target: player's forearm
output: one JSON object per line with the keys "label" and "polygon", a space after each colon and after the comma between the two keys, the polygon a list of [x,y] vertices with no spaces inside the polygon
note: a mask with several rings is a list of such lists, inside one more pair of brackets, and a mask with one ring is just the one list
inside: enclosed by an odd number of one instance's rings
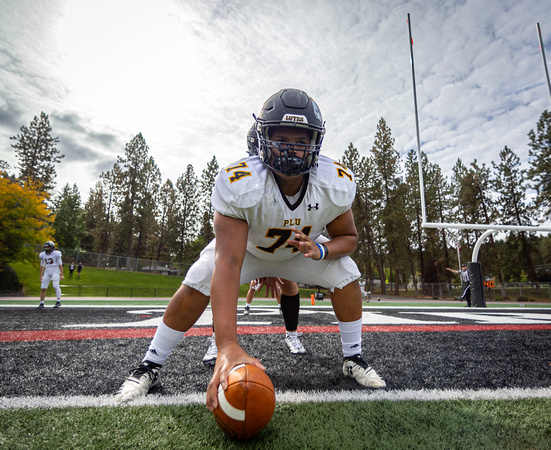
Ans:
{"label": "player's forearm", "polygon": [[248,225],[245,221],[225,216],[217,212],[214,218],[214,226],[216,238],[215,253],[215,264],[211,284],[211,302],[213,314],[213,320],[217,344],[220,350],[226,344],[237,343],[236,319],[237,315],[237,302],[239,294],[239,285],[241,269],[245,255],[247,242]]}
{"label": "player's forearm", "polygon": [[236,323],[237,313],[237,302],[239,294],[239,271],[231,267],[216,267],[211,281],[211,301],[215,334],[218,347],[222,347],[226,344],[237,343],[237,327]]}
{"label": "player's forearm", "polygon": [[337,259],[346,256],[350,255],[355,250],[358,240],[357,235],[344,235],[340,236],[336,236],[329,241],[323,244],[326,246],[328,254],[325,259]]}

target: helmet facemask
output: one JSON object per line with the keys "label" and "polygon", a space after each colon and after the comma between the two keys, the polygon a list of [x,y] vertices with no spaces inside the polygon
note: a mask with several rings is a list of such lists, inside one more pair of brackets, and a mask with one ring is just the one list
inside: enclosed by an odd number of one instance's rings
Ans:
{"label": "helmet facemask", "polygon": [[287,176],[307,174],[317,167],[318,158],[321,144],[312,144],[308,145],[302,144],[295,144],[277,141],[261,138],[259,142],[260,151],[259,156],[264,165],[268,166],[272,170]]}
{"label": "helmet facemask", "polygon": [[47,254],[49,254],[55,249],[55,245],[52,241],[48,241],[44,244],[43,249]]}

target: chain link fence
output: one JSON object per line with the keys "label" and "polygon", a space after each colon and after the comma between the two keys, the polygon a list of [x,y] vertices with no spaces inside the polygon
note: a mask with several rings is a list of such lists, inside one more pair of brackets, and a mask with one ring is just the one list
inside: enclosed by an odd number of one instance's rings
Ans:
{"label": "chain link fence", "polygon": [[[492,282],[485,282],[484,289],[484,296],[487,301],[501,301],[505,300],[522,301],[551,301],[551,283],[539,283],[539,284],[527,282],[521,283],[505,283],[501,286]],[[425,297],[436,299],[453,299],[462,295],[461,284],[435,283],[423,283],[418,285],[416,289],[413,284],[400,284],[399,289],[402,295],[406,296]],[[391,283],[386,286],[386,294],[393,294],[395,290],[395,284]],[[373,294],[381,293],[381,288],[373,290]]]}
{"label": "chain link fence", "polygon": [[151,259],[146,259],[132,258],[116,255],[58,248],[62,252],[64,265],[68,266],[72,261],[77,265],[80,261],[85,266],[105,269],[122,270],[137,272],[180,276],[184,276],[189,268],[191,264],[182,264],[164,261],[158,261]]}

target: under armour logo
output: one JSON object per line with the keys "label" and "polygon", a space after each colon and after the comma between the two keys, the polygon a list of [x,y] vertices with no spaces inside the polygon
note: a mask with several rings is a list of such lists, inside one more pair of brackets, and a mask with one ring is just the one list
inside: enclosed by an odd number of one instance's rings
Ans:
{"label": "under armour logo", "polygon": [[313,206],[310,204],[308,204],[308,211],[313,210],[311,209],[319,210],[319,203],[317,203]]}
{"label": "under armour logo", "polygon": [[149,352],[153,354],[158,356],[158,354],[156,350],[154,349],[149,349]]}

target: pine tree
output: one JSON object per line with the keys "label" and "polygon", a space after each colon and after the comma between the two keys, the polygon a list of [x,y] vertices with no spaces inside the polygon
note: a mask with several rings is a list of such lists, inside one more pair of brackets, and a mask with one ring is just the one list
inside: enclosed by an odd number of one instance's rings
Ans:
{"label": "pine tree", "polygon": [[39,190],[50,194],[54,187],[56,174],[55,164],[59,163],[64,156],[57,150],[56,146],[59,142],[59,138],[51,136],[52,129],[50,124],[48,115],[41,111],[40,117],[35,116],[29,127],[23,126],[20,128],[21,134],[9,138],[18,142],[11,145],[14,148],[19,160],[20,179]]}
{"label": "pine tree", "polygon": [[[94,188],[90,189],[89,196],[85,206],[85,214],[86,234],[81,241],[81,248],[92,252],[105,253],[109,252],[109,246],[110,234],[108,230],[108,199],[106,202],[106,194],[104,188],[104,180],[97,182]],[[102,173],[102,177],[106,174]]]}
{"label": "pine tree", "polygon": [[76,249],[80,246],[80,242],[86,233],[86,228],[85,213],[81,205],[81,198],[76,184],[71,188],[67,183],[62,190],[56,197],[54,201],[54,211],[55,215],[54,226],[55,231],[54,235],[57,245],[62,248],[71,249]]}
{"label": "pine tree", "polygon": [[119,156],[111,172],[114,184],[115,203],[118,219],[114,243],[115,247],[115,253],[127,255],[126,266],[130,269],[130,258],[133,252],[134,240],[137,224],[137,213],[140,202],[144,194],[144,186],[147,175],[145,168],[149,160],[148,154],[149,149],[141,133],[139,133],[126,145],[124,158]]}
{"label": "pine tree", "polygon": [[[172,250],[179,264],[191,264],[195,259],[195,252],[190,251],[193,240],[197,238],[199,212],[201,206],[197,195],[199,182],[196,176],[192,165],[188,165],[185,173],[178,178],[176,185],[177,196],[176,225],[177,234]],[[201,234],[202,239],[202,243],[201,247],[208,244],[209,240]]]}
{"label": "pine tree", "polygon": [[214,155],[212,159],[207,165],[206,169],[203,170],[200,185],[200,189],[202,201],[202,219],[201,234],[204,238],[206,243],[210,242],[214,237],[214,230],[213,225],[214,215],[214,211],[211,204],[211,197],[215,182],[216,177],[219,171],[219,165]]}
{"label": "pine tree", "polygon": [[394,148],[394,140],[384,118],[380,118],[372,150],[372,161],[375,168],[374,175],[374,181],[380,186],[382,197],[382,210],[380,218],[383,228],[383,237],[386,248],[386,257],[395,281],[395,293],[398,294],[400,278],[400,272],[407,269],[407,248],[405,236],[408,236],[410,231],[405,219],[406,214],[405,205],[406,187],[401,180],[400,155]]}
{"label": "pine tree", "polygon": [[149,157],[145,161],[141,178],[140,194],[135,213],[137,238],[134,253],[136,258],[140,258],[155,259],[155,236],[158,231],[157,216],[158,208],[157,203],[161,182],[161,176],[160,171],[155,163],[153,158]]}
{"label": "pine tree", "polygon": [[533,159],[530,160],[530,168],[528,171],[528,177],[532,180],[534,189],[537,191],[536,206],[541,207],[544,215],[547,219],[551,218],[551,112],[545,110],[542,114],[537,125],[536,131],[531,130],[528,134],[530,140],[529,145],[529,154]]}
{"label": "pine tree", "polygon": [[342,158],[342,163],[355,174],[356,188],[356,195],[352,207],[358,234],[358,244],[354,256],[355,260],[365,273],[367,290],[374,291],[374,267],[377,271],[380,280],[384,280],[384,270],[381,260],[382,251],[379,242],[375,237],[377,221],[376,211],[380,209],[373,193],[374,185],[373,178],[374,167],[371,160],[365,157],[360,157],[358,150],[350,143]]}
{"label": "pine tree", "polygon": [[169,178],[162,186],[159,193],[158,208],[159,213],[158,222],[158,228],[156,258],[157,261],[163,260],[167,261],[172,259],[170,250],[173,246],[177,236],[177,219],[178,199],[175,187]]}
{"label": "pine tree", "polygon": [[[533,226],[533,212],[527,204],[526,179],[526,171],[521,169],[520,158],[511,150],[506,145],[499,155],[501,160],[499,164],[492,162],[495,174],[492,184],[498,196],[500,219],[501,223],[506,224],[520,226]],[[534,241],[534,236],[524,231],[518,232],[511,232],[511,236],[518,237],[511,240],[518,240],[519,244],[519,259],[525,262],[528,270],[528,276],[531,281],[537,282],[537,276],[532,256],[535,252],[537,246]],[[500,283],[503,283],[503,277],[501,276]],[[539,289],[539,284],[536,285],[537,289]]]}

